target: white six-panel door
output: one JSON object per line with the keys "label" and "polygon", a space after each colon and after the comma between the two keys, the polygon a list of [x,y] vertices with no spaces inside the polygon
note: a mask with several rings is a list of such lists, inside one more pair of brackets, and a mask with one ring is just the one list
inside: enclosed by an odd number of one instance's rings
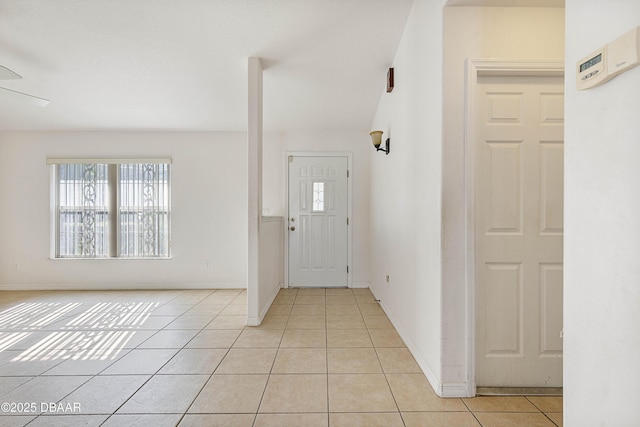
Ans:
{"label": "white six-panel door", "polygon": [[317,157],[289,156],[288,234],[289,238],[288,278],[289,286],[300,287],[342,287],[348,285],[348,272],[347,268],[348,256],[348,157]]}
{"label": "white six-panel door", "polygon": [[476,382],[479,387],[562,387],[562,377],[563,201],[563,79],[559,77],[480,77],[477,84],[476,199]]}

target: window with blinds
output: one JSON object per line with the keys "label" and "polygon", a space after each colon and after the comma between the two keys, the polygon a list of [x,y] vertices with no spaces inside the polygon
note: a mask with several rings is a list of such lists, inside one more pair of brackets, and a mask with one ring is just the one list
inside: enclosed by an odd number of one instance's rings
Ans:
{"label": "window with blinds", "polygon": [[55,186],[55,258],[168,258],[170,254],[170,162],[152,161],[141,163],[110,160],[95,163],[84,160],[71,161],[57,160],[47,160],[54,166]]}
{"label": "window with blinds", "polygon": [[108,219],[109,213],[108,192],[108,176],[107,165],[101,164],[62,164],[57,167],[58,183],[58,257],[102,257],[109,256],[109,234]]}
{"label": "window with blinds", "polygon": [[120,164],[118,168],[119,200],[118,204],[119,226],[119,257],[169,257],[169,164]]}

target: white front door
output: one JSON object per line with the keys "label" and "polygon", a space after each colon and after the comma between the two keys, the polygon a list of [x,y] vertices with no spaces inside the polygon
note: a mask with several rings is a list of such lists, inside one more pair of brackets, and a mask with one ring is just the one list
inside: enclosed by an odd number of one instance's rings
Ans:
{"label": "white front door", "polygon": [[289,254],[288,259],[288,285],[295,287],[343,287],[348,285],[348,184],[348,157],[337,157],[289,156],[288,215]]}
{"label": "white front door", "polygon": [[478,81],[476,127],[476,242],[476,381],[478,387],[562,387],[562,381],[563,212],[563,79],[559,77],[480,77]]}

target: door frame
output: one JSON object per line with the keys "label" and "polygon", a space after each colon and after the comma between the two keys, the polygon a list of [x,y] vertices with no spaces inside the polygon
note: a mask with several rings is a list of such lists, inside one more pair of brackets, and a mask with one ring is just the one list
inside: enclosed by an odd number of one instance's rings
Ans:
{"label": "door frame", "polygon": [[285,214],[283,231],[284,233],[284,288],[289,288],[289,238],[288,234],[289,194],[289,157],[347,157],[347,168],[349,175],[347,182],[347,215],[349,222],[347,229],[347,263],[348,267],[347,278],[347,288],[353,288],[352,247],[352,229],[354,220],[352,212],[353,182],[352,152],[337,152],[333,151],[329,152],[313,151],[314,152],[298,151],[287,151],[284,158],[285,166],[285,180],[284,184],[285,190]]}
{"label": "door frame", "polygon": [[465,95],[464,154],[465,214],[466,227],[465,243],[465,290],[466,336],[467,396],[476,396],[476,295],[475,291],[476,281],[476,267],[475,223],[476,167],[475,160],[476,156],[475,143],[478,132],[475,124],[477,116],[476,110],[478,78],[484,76],[497,76],[510,77],[514,76],[535,77],[564,77],[565,73],[564,63],[560,61],[539,61],[484,59],[466,59],[465,64],[466,90]]}

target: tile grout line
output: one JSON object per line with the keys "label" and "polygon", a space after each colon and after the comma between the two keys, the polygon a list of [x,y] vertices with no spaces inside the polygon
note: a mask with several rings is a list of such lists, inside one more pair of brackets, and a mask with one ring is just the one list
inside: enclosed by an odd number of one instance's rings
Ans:
{"label": "tile grout line", "polygon": [[529,399],[529,396],[525,396],[527,395],[523,396],[528,401],[537,409],[552,423],[557,427],[559,425],[549,417],[547,413],[540,408],[534,402]]}
{"label": "tile grout line", "polygon": [[[105,424],[111,418],[137,393],[156,376],[159,371],[171,360],[179,353],[182,348],[183,350],[193,338],[186,343],[185,343],[181,349],[180,349],[166,362],[153,374],[134,392],[120,405],[107,417],[101,425]],[[161,329],[158,329],[157,332],[147,339],[142,342],[135,348],[139,348],[141,344],[142,345],[152,337],[165,328]],[[190,407],[193,403],[193,400],[179,419],[178,424],[181,422],[184,416]],[[168,301],[164,304],[168,304],[172,301],[179,297],[183,292],[171,300]],[[196,398],[198,396],[202,389],[196,394]],[[208,294],[210,295],[216,292],[215,291]],[[204,330],[204,326],[200,331]],[[203,386],[206,385],[206,380]],[[218,316],[216,315],[214,318]]]}
{"label": "tile grout line", "polygon": [[[264,385],[261,396],[258,402],[254,416],[254,419],[252,425],[253,427],[257,421],[259,412],[266,393],[267,388],[269,384],[273,370],[274,365],[278,355],[286,327],[290,317],[290,313],[287,318],[287,322],[285,322],[285,327],[278,343],[278,346],[275,353],[273,362],[272,362],[271,366],[267,375],[267,379]],[[265,317],[267,317],[268,311]],[[297,297],[297,291],[296,294]],[[295,297],[294,300],[295,303]]]}
{"label": "tile grout line", "polygon": [[[98,376],[100,372],[104,371],[104,368],[103,370],[93,375],[87,375],[87,376],[91,377],[68,393],[55,403],[58,403],[64,400],[64,399],[72,394],[90,381]],[[65,362],[67,360],[62,360],[61,362],[55,365],[41,373],[33,378],[32,379],[38,378],[42,376],[46,373]],[[30,424],[42,416],[44,415],[41,411],[36,417],[29,421],[28,424]],[[117,294],[110,299],[107,300],[107,302],[111,302],[117,298]],[[75,376],[84,376],[82,375],[72,375]],[[130,349],[129,349],[128,353],[132,350]],[[111,417],[109,416],[108,415],[107,419]],[[68,316],[69,318],[73,316]],[[63,375],[63,377],[67,377],[65,376]],[[113,362],[116,363],[116,361]],[[71,359],[66,359],[69,360]],[[31,381],[26,381],[29,382]]]}
{"label": "tile grout line", "polygon": [[[137,346],[131,349],[124,355],[113,362],[113,363],[99,371],[98,373],[91,375],[87,375],[91,377],[87,381],[80,385],[62,398],[58,402],[62,401],[69,396],[78,390],[90,381],[95,378],[102,377],[108,377],[108,375],[99,375],[111,366],[116,363],[123,357],[131,352],[136,349],[147,350],[139,347],[162,331],[172,331],[165,328],[169,325],[166,325],[161,328],[156,328],[154,333],[148,338],[139,343]],[[178,353],[184,349],[193,338],[193,337],[185,343],[182,347],[178,348],[174,355],[161,366],[157,369],[155,373],[150,374],[148,379],[143,383],[120,405],[110,414],[109,413],[107,417],[102,424],[106,422],[139,391],[155,377],[161,374],[158,374],[160,370],[175,357]],[[209,294],[198,301],[194,303],[190,303],[192,308],[214,293],[215,291],[207,293]],[[170,300],[165,302],[162,306],[169,303],[180,296],[186,292],[181,292],[181,294]],[[196,335],[200,332],[205,329],[206,325],[203,328],[197,329]],[[176,316],[176,319],[184,315],[184,313]],[[40,417],[43,414],[39,414],[34,420]],[[182,414],[184,418],[186,412]],[[117,297],[113,297],[110,301],[116,298]],[[54,368],[52,366],[49,370]],[[96,414],[90,414],[93,415],[98,415]],[[104,414],[98,414],[101,415],[106,415]],[[200,393],[198,392],[196,396]],[[214,318],[218,316],[216,315]],[[157,294],[158,292],[154,293]],[[226,304],[229,305],[230,303]],[[176,375],[179,376],[180,374]]]}
{"label": "tile grout line", "polygon": [[465,400],[466,399],[460,399],[467,409],[467,410],[474,418],[480,427],[483,427],[481,422],[478,418],[475,412],[471,410],[471,409]]}
{"label": "tile grout line", "polygon": [[329,332],[327,311],[326,296],[326,289],[325,291],[325,302],[324,306],[325,322],[324,328],[325,340],[325,344],[324,348],[325,358],[326,382],[326,396],[327,422],[327,426],[329,426],[331,422],[331,418],[330,411],[331,410],[330,403],[330,392],[329,369],[329,343],[328,345],[329,337]]}
{"label": "tile grout line", "polygon": [[[180,424],[189,412],[189,411],[204,389],[209,382],[213,377],[216,371],[220,365],[227,356],[234,345],[242,334],[242,333],[246,328],[246,324],[241,330],[241,331],[231,344],[226,350],[225,354],[220,360],[207,379],[200,388],[182,414],[176,425]],[[206,327],[214,321],[224,310],[223,309],[209,322],[190,340],[183,346],[183,349],[200,333],[206,330]],[[225,309],[230,305],[235,298],[235,296],[225,307]]]}
{"label": "tile grout line", "polygon": [[[195,334],[183,343],[179,343],[180,347],[175,347],[175,353],[152,373],[149,376],[136,390],[132,392],[127,399],[123,402],[110,414],[90,414],[87,416],[107,416],[104,420],[99,422],[103,424],[108,422],[112,417],[116,416],[118,411],[128,402],[144,387],[155,378],[165,375],[169,375],[175,377],[194,375],[187,372],[189,368],[188,365],[185,372],[179,373],[161,374],[160,371],[166,367],[180,352],[185,350],[190,343],[192,343],[199,334],[208,329],[207,328],[215,319],[222,315],[221,313],[236,302],[242,291],[235,296],[228,299],[226,303],[222,304],[211,304],[214,305],[224,305],[224,308],[218,312],[205,324],[195,329]],[[140,347],[163,331],[182,331],[182,329],[167,329],[171,323],[175,323],[180,317],[187,316],[187,313],[203,303],[217,291],[210,291],[205,296],[199,297],[200,294],[194,294],[192,298],[193,302],[183,305],[191,307],[175,317],[170,323],[161,325],[153,329],[139,331],[149,331],[151,335],[137,343],[136,347],[127,348],[121,357],[115,360],[107,366],[99,369],[85,376],[89,378],[82,383],[76,386],[57,402],[62,402],[71,395],[79,390],[89,382],[97,378],[113,376],[108,374],[101,375],[102,373],[118,362],[123,357],[137,349],[142,350],[148,350]],[[372,322],[372,327],[368,324],[363,313],[364,304],[359,303],[362,299],[356,298],[356,305],[361,318],[364,323],[364,328],[367,332],[367,336],[371,342],[371,347],[375,352],[377,361],[380,366],[385,379],[386,384],[390,391],[396,408],[395,412],[399,414],[403,424],[406,425],[410,420],[405,420],[399,407],[398,400],[391,388],[389,375],[394,374],[395,368],[392,368],[390,372],[387,372],[382,364],[381,351],[387,343],[386,337],[382,343],[383,347],[377,346],[374,342],[372,333],[378,329],[385,329],[380,322],[382,315],[379,320],[376,316],[379,313],[371,312],[367,306],[368,317],[373,317]],[[300,295],[296,290],[296,295],[291,303],[291,307],[282,328],[282,332],[279,338],[274,358],[269,371],[256,411],[253,415],[253,425],[257,425],[260,408],[266,395],[268,385],[271,378],[278,375],[275,371],[276,363],[279,354],[282,349],[285,334],[291,324],[293,311],[297,297],[307,295]],[[202,387],[196,392],[185,410],[179,412],[171,413],[171,415],[178,415],[177,424],[183,422],[197,399],[201,396],[204,389],[209,382],[215,375],[221,364],[229,354],[245,331],[251,329],[244,324],[238,335],[234,338],[232,343],[224,348],[224,352],[219,361],[205,380],[205,375],[201,375],[204,381]],[[324,344],[326,379],[326,391],[327,395],[326,406],[327,416],[326,421],[329,426],[331,422],[330,402],[329,359],[329,321],[328,312],[329,308],[327,291],[324,289],[324,302],[323,306],[324,312]],[[47,367],[44,371],[37,375],[20,375],[16,377],[29,377],[25,382],[11,388],[2,395],[12,394],[16,390],[25,386],[31,383],[38,378],[73,377],[86,377],[80,373],[72,373],[69,375],[65,375],[66,367],[61,375],[43,375],[49,372],[51,372],[63,363],[72,359],[63,359],[57,364]],[[172,294],[170,298],[161,291],[157,291],[147,296],[148,292],[140,293],[140,298],[145,301],[150,300],[154,295],[159,300],[165,301],[159,307],[167,306],[168,309],[172,303],[179,304],[182,297],[189,297],[189,291],[182,291],[177,294]],[[543,401],[538,402],[543,406],[536,405],[530,398],[530,396],[522,396],[537,410],[533,412],[516,412],[521,415],[528,413],[542,413],[551,425],[558,425],[550,416],[552,412],[546,413],[542,409],[547,403]],[[482,426],[479,416],[482,411],[475,412],[471,410],[468,402],[464,399],[460,399],[463,403],[467,413],[471,413],[479,426]],[[128,293],[122,292],[110,295],[107,301],[112,302],[121,300]],[[91,307],[95,300],[95,295],[99,295],[102,293],[93,293],[85,297],[90,298],[82,302]],[[30,420],[25,422],[30,424],[42,417],[53,415],[49,413],[39,413]],[[141,407],[141,412],[135,415],[152,415],[156,413],[146,407]],[[274,410],[273,414],[281,413],[284,414],[310,414],[310,412],[278,412]],[[270,325],[265,329],[280,329],[280,320],[274,325]],[[348,411],[344,413],[357,413],[366,414],[370,412],[362,411]],[[48,333],[55,333],[59,329],[46,330],[48,329],[41,330]],[[120,374],[123,376],[132,376],[141,375],[133,372],[128,374]],[[57,320],[68,320],[74,317],[71,315]],[[306,374],[306,370],[294,373],[302,374]],[[331,302],[339,305],[337,298]],[[431,412],[433,411],[408,411],[406,412]],[[348,294],[355,297],[353,290]],[[81,331],[82,329],[70,331],[73,332]],[[555,409],[557,406],[551,406],[550,409]],[[398,373],[405,372],[401,368]],[[229,322],[236,323],[230,318]],[[74,386],[73,381],[68,384]],[[305,300],[306,303],[313,300]],[[205,414],[198,415],[208,415],[209,411]],[[501,411],[490,411],[498,413]],[[232,326],[230,323],[226,326]],[[185,329],[184,331],[190,330],[192,329]],[[224,331],[229,329],[220,329]],[[298,331],[304,331],[303,328]],[[252,346],[248,348],[256,348]],[[174,350],[173,346],[170,350]],[[557,418],[556,414],[553,418]],[[56,295],[52,292],[51,295]],[[313,293],[309,296],[315,295]],[[302,306],[305,304],[298,304]],[[316,340],[313,344],[317,343]],[[61,350],[70,351],[65,349]],[[313,346],[308,348],[314,348]],[[166,347],[161,348],[166,349]]]}
{"label": "tile grout line", "polygon": [[380,368],[384,376],[386,384],[393,399],[400,419],[405,427],[406,427],[406,422],[399,407],[397,399],[391,387],[387,373],[384,368],[378,352],[378,348],[375,344],[370,331],[371,330],[364,319],[364,315],[362,312],[359,301],[357,303],[358,309],[363,319],[367,333],[371,342],[379,364],[380,364]]}

